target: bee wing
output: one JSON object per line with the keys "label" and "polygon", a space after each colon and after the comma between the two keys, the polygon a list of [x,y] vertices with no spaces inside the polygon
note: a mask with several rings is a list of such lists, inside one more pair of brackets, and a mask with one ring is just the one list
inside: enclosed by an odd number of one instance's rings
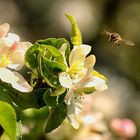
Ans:
{"label": "bee wing", "polygon": [[109,30],[104,29],[104,34],[109,35],[110,37],[111,33],[112,32],[107,31]]}
{"label": "bee wing", "polygon": [[101,30],[100,34],[101,33],[103,35],[110,35],[112,31],[111,30],[108,26],[104,25],[102,25]]}
{"label": "bee wing", "polygon": [[122,39],[122,43],[123,42],[128,45],[130,46],[134,46],[135,45],[134,42],[131,41],[126,39]]}

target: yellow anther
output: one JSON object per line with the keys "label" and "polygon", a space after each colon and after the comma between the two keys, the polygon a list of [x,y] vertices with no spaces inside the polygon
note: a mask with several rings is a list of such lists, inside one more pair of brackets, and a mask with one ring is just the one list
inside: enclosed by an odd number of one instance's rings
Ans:
{"label": "yellow anther", "polygon": [[9,56],[8,56],[4,54],[3,54],[1,58],[0,59],[0,67],[4,67],[8,65],[9,63],[10,65],[10,60]]}
{"label": "yellow anther", "polygon": [[83,66],[84,65],[82,65],[77,62],[76,62],[71,66],[70,67],[68,71],[69,74],[77,74],[78,73],[82,70]]}

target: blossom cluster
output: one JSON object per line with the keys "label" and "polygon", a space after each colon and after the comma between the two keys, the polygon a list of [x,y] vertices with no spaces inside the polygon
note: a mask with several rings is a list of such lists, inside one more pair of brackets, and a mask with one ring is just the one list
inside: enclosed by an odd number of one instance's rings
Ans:
{"label": "blossom cluster", "polygon": [[[81,33],[77,24],[73,16],[66,13],[66,16],[70,22],[72,26],[71,34],[71,38],[72,50],[70,44],[66,39],[62,38],[50,38],[42,40],[39,40],[32,44],[29,42],[20,42],[20,37],[16,34],[9,32],[10,28],[9,24],[7,23],[0,25],[0,82],[1,89],[4,88],[5,96],[6,94],[5,100],[9,103],[9,95],[10,97],[10,105],[14,108],[16,113],[18,113],[25,109],[30,108],[41,108],[46,105],[49,113],[46,126],[46,132],[49,132],[58,127],[66,117],[70,123],[74,128],[79,129],[79,123],[77,120],[76,115],[82,111],[83,105],[84,95],[93,93],[95,91],[102,91],[107,89],[106,83],[107,79],[93,68],[96,62],[96,58],[93,54],[89,55],[91,51],[91,46],[82,43],[82,38]],[[30,75],[30,81],[24,78],[19,70],[23,68],[23,71],[25,66]],[[27,73],[26,69],[25,71],[26,75]]]}

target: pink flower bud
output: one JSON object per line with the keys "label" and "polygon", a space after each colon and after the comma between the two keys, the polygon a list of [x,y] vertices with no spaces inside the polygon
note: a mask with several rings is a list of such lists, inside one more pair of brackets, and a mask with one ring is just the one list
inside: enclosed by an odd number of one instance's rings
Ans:
{"label": "pink flower bud", "polygon": [[136,127],[133,121],[129,119],[125,118],[126,119],[115,118],[110,122],[110,126],[113,131],[119,135],[126,138],[131,138],[135,136],[136,132]]}

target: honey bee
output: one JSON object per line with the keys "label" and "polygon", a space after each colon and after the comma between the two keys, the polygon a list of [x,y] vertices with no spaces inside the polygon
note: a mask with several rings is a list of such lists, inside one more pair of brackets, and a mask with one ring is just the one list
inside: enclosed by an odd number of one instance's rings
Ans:
{"label": "honey bee", "polygon": [[113,43],[116,47],[120,45],[121,43],[125,43],[126,45],[133,46],[135,45],[132,41],[122,38],[120,34],[115,32],[110,32],[106,30],[104,30],[104,33],[109,36],[109,42]]}

